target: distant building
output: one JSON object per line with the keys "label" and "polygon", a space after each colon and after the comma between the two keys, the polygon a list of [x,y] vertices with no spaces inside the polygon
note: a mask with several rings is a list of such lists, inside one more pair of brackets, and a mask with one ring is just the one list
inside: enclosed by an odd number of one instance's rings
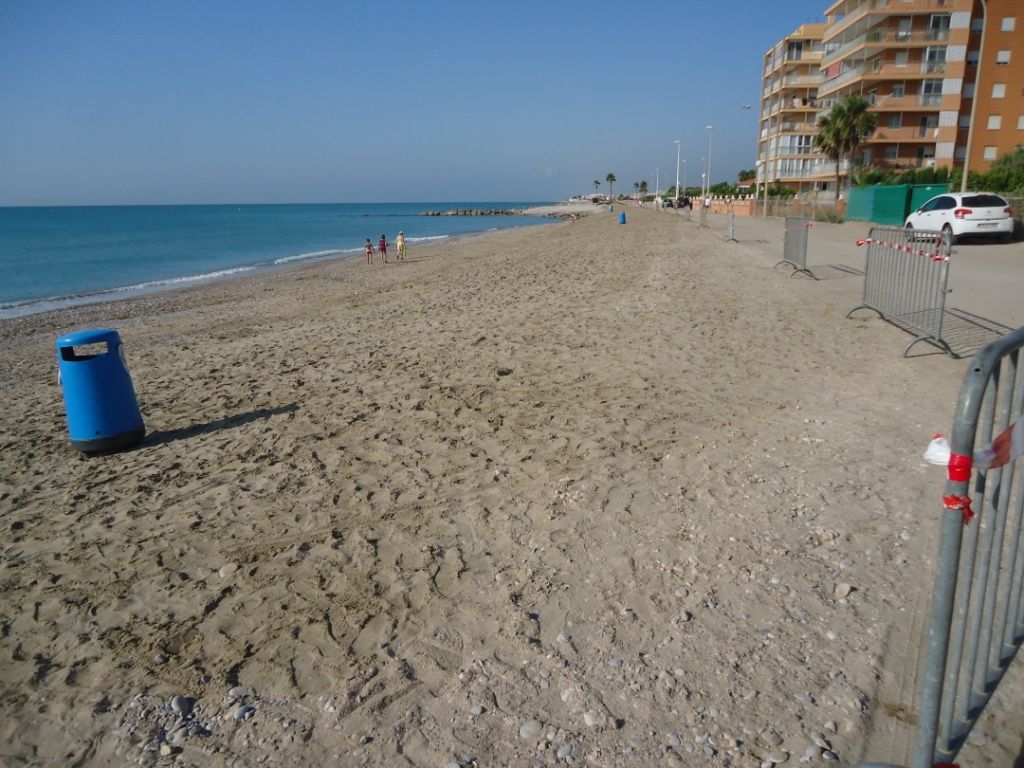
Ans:
{"label": "distant building", "polygon": [[758,183],[779,182],[800,192],[828,188],[830,175],[834,182],[834,165],[813,149],[813,136],[817,132],[815,116],[820,109],[818,90],[823,81],[821,70],[823,24],[805,24],[781,40],[765,53],[763,62],[757,178]]}
{"label": "distant building", "polygon": [[814,152],[812,144],[817,122],[835,104],[854,94],[867,99],[878,118],[878,129],[862,144],[859,162],[876,167],[909,168],[962,166],[968,158],[968,136],[973,108],[975,117],[969,156],[970,170],[987,171],[994,160],[1024,142],[1024,2],[1020,0],[989,0],[982,46],[983,9],[980,0],[838,0],[825,9],[826,24],[805,24],[766,52],[763,68],[758,181],[770,183],[777,180],[802,192],[834,185],[834,164]]}

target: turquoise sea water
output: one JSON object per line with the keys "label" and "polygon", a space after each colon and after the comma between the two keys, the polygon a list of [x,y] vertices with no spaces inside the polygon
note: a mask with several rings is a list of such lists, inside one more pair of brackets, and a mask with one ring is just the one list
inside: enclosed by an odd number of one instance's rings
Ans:
{"label": "turquoise sea water", "polygon": [[535,217],[434,217],[418,215],[426,210],[521,208],[544,203],[507,202],[469,203],[445,203],[56,207],[36,208],[0,208],[0,318],[153,291],[314,260],[360,255],[366,237],[375,244],[383,232],[391,244],[399,231],[404,231],[411,252],[420,243],[475,232],[543,223],[547,220]]}

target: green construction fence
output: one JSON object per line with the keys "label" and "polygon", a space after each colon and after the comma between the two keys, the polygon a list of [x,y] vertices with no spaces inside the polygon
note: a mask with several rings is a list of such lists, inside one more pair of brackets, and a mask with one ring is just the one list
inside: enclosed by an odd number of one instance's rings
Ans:
{"label": "green construction fence", "polygon": [[915,210],[932,197],[949,191],[949,184],[931,184],[929,185],[876,185],[855,187],[850,190],[847,206],[846,216],[847,220],[858,220],[902,227],[909,212]]}

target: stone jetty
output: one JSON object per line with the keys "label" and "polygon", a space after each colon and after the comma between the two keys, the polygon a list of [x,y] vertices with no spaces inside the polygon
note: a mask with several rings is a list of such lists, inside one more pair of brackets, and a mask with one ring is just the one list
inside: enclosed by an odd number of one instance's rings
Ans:
{"label": "stone jetty", "polygon": [[505,216],[522,215],[523,211],[520,209],[451,209],[453,210],[435,211],[421,211],[419,215],[424,216]]}

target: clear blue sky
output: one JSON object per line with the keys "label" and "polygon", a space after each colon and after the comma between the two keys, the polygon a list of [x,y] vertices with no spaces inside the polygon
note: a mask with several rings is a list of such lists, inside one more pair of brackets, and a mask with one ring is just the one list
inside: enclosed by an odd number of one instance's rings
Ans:
{"label": "clear blue sky", "polygon": [[662,190],[675,181],[675,139],[682,139],[688,184],[698,184],[707,123],[713,123],[713,180],[733,179],[740,169],[754,167],[761,60],[765,50],[801,23],[819,19],[825,0],[740,0],[615,3],[558,1],[384,2],[173,0],[162,2],[91,0],[0,0],[0,205],[264,202],[498,201],[559,199],[593,190],[592,181],[614,171],[623,192],[660,169]]}

